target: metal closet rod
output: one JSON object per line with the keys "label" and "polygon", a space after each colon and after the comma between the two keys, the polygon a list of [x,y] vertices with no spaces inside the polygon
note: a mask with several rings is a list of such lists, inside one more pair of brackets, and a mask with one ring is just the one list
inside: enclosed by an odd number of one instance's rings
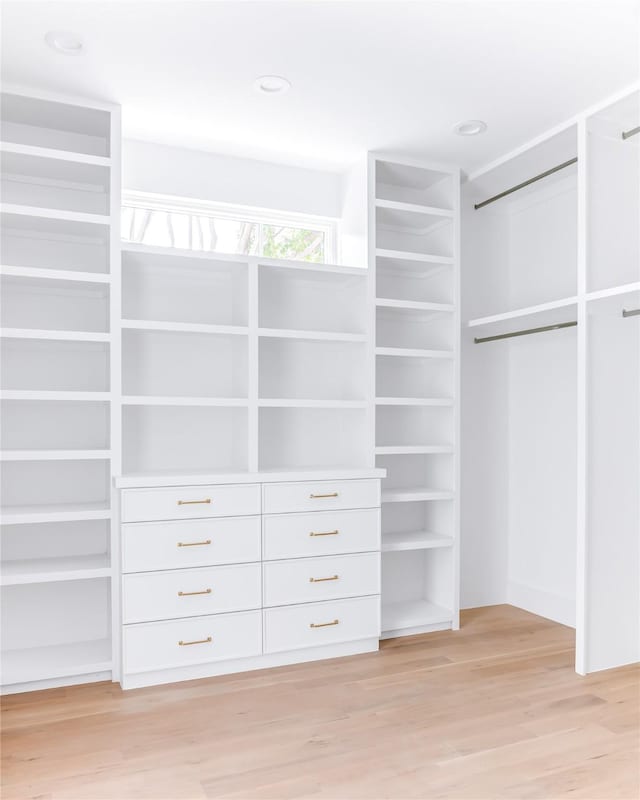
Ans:
{"label": "metal closet rod", "polygon": [[474,336],[474,343],[478,344],[488,342],[495,341],[532,334],[561,329],[577,326],[577,321],[567,321],[550,325],[501,334],[478,338]]}
{"label": "metal closet rod", "polygon": [[636,316],[640,316],[640,308],[636,309],[629,309],[631,310],[623,309],[622,312],[622,317],[626,318]]}
{"label": "metal closet rod", "polygon": [[521,189],[553,174],[574,164],[579,160],[575,157],[543,172],[521,183],[485,200],[480,203],[474,205],[474,209],[477,210],[489,204],[505,197]]}
{"label": "metal closet rod", "polygon": [[622,132],[622,139],[625,140],[639,133],[640,133],[640,126],[638,126],[634,128],[627,131]]}

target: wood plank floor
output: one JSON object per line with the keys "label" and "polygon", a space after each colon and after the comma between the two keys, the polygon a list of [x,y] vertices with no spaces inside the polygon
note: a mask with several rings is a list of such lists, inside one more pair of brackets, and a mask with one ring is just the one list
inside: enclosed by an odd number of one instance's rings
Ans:
{"label": "wood plank floor", "polygon": [[6,697],[3,701],[3,799],[102,800],[209,798],[333,798],[337,800],[423,798],[521,798],[639,799],[639,670],[630,667],[581,678],[573,672],[573,631],[508,606],[498,606],[464,612],[462,630],[384,642],[380,653],[126,692],[104,683]]}

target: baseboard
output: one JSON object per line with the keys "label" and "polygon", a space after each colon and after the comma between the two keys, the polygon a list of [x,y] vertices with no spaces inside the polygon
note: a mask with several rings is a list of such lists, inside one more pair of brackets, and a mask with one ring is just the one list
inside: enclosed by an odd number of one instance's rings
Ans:
{"label": "baseboard", "polygon": [[40,680],[9,684],[1,687],[0,695],[7,695],[26,692],[30,692],[97,682],[112,681],[112,671],[103,671],[105,672],[88,673],[84,675],[73,675]]}
{"label": "baseboard", "polygon": [[120,682],[123,689],[127,690],[149,686],[204,678],[320,660],[342,657],[377,651],[379,647],[379,641],[377,637],[362,640],[314,647],[217,662],[131,674],[124,674]]}
{"label": "baseboard", "polygon": [[507,588],[507,603],[524,610],[567,626],[575,628],[575,597],[567,597],[529,585],[515,582],[509,582]]}

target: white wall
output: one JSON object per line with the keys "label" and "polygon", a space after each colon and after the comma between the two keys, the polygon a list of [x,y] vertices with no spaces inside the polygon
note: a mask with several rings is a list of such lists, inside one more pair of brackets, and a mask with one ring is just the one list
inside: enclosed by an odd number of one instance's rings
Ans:
{"label": "white wall", "polygon": [[342,208],[343,176],[335,173],[306,169],[167,146],[149,142],[125,140],[123,144],[123,189],[170,195],[330,217],[340,217]]}

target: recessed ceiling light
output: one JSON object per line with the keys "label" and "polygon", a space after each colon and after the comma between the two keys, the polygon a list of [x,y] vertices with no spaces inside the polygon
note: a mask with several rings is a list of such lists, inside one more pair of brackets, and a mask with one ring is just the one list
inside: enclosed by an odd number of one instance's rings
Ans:
{"label": "recessed ceiling light", "polygon": [[468,121],[461,122],[455,125],[453,131],[460,136],[474,136],[483,133],[487,130],[487,124],[481,120],[466,120]]}
{"label": "recessed ceiling light", "polygon": [[79,36],[71,32],[65,31],[49,31],[45,37],[45,41],[51,48],[57,52],[68,55],[78,55],[82,53],[84,48],[82,40]]}
{"label": "recessed ceiling light", "polygon": [[254,82],[254,88],[260,93],[269,95],[286,93],[290,89],[291,84],[286,78],[275,75],[264,75],[257,78]]}

